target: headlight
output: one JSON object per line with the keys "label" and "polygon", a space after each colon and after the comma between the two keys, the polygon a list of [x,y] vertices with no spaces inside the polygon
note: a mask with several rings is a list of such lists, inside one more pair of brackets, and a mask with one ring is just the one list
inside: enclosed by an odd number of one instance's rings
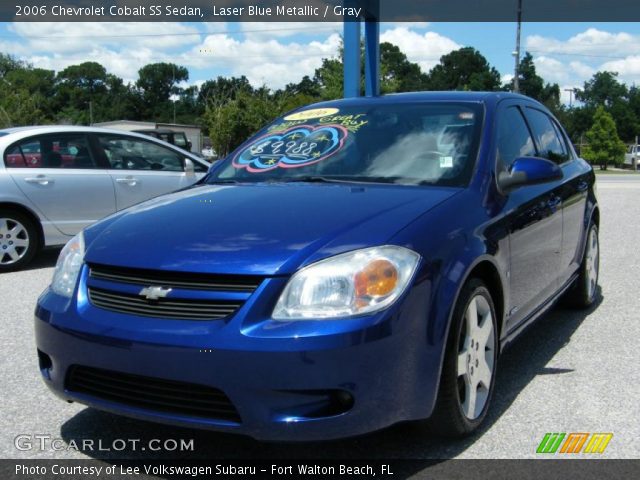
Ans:
{"label": "headlight", "polygon": [[355,316],[379,311],[391,305],[405,290],[414,274],[420,259],[420,255],[406,248],[395,246],[382,246],[353,251],[332,257],[304,268],[292,276],[279,299],[272,315],[275,320],[313,320]]}
{"label": "headlight", "polygon": [[85,250],[83,234],[79,233],[68,242],[62,250],[57,261],[51,285],[51,289],[58,294],[68,298],[72,296],[80,270],[83,264]]}

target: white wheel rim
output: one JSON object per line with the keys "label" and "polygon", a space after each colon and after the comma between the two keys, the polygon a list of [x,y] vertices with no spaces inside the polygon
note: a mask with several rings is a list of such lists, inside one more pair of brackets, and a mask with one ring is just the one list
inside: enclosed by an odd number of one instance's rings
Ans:
{"label": "white wheel rim", "polygon": [[10,218],[4,218],[0,217],[0,265],[10,265],[15,263],[22,259],[27,253],[29,246],[29,236],[27,230],[21,223],[14,219]]}
{"label": "white wheel rim", "polygon": [[592,299],[595,294],[597,286],[599,270],[599,252],[598,237],[596,233],[596,228],[591,228],[587,242],[587,246],[585,258],[585,280],[587,284],[588,299]]}
{"label": "white wheel rim", "polygon": [[487,404],[492,378],[494,373],[495,355],[495,337],[491,309],[485,297],[481,295],[476,295],[471,300],[465,313],[464,324],[460,336],[457,367],[459,400],[464,414],[470,420],[478,419]]}

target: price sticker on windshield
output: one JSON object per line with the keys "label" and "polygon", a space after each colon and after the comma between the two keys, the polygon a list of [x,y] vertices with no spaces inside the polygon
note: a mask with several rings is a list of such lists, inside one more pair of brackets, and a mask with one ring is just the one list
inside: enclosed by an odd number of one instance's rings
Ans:
{"label": "price sticker on windshield", "polygon": [[332,156],[342,148],[347,137],[349,130],[339,125],[325,125],[319,126],[299,125],[282,132],[271,133],[258,138],[238,153],[232,160],[233,166],[238,169],[245,169],[249,172],[256,173],[268,171],[278,168],[297,168],[315,164]]}

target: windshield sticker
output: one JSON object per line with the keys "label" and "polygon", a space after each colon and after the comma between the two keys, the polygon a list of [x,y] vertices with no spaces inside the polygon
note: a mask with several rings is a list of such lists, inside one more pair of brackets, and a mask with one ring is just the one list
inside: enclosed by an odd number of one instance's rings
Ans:
{"label": "windshield sticker", "polygon": [[[368,123],[368,120],[364,120],[365,114],[343,115],[338,115],[330,114],[330,115],[317,118],[318,123],[323,124],[340,125],[350,132],[355,133],[362,127]],[[290,115],[284,118],[284,122],[270,126],[268,129],[269,132],[277,132],[284,131],[297,126],[305,125],[305,120],[292,120]]]}
{"label": "windshield sticker", "polygon": [[319,126],[299,125],[283,132],[277,133],[270,133],[257,139],[235,156],[232,162],[233,166],[238,169],[246,168],[248,172],[255,173],[268,171],[277,168],[296,168],[315,164],[330,157],[342,148],[349,132],[341,125],[327,125]]}
{"label": "windshield sticker", "polygon": [[312,119],[333,115],[339,112],[339,109],[335,108],[318,108],[294,113],[284,117],[284,120],[289,121],[294,121]]}

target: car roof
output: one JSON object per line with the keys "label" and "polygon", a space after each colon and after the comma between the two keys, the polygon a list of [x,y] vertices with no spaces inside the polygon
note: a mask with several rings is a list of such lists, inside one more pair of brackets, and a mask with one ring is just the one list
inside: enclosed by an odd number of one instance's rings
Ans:
{"label": "car roof", "polygon": [[166,128],[160,128],[156,129],[138,129],[134,130],[135,132],[144,133],[184,133],[182,132],[177,132],[173,130]]}
{"label": "car roof", "polygon": [[474,102],[479,103],[494,104],[501,100],[510,98],[537,103],[539,103],[529,97],[520,94],[516,94],[509,92],[482,92],[460,91],[427,91],[423,92],[418,92],[396,93],[378,96],[368,97],[357,97],[321,102],[313,105],[325,107],[352,106],[382,105],[387,104],[412,103],[437,102],[447,101],[454,102]]}

